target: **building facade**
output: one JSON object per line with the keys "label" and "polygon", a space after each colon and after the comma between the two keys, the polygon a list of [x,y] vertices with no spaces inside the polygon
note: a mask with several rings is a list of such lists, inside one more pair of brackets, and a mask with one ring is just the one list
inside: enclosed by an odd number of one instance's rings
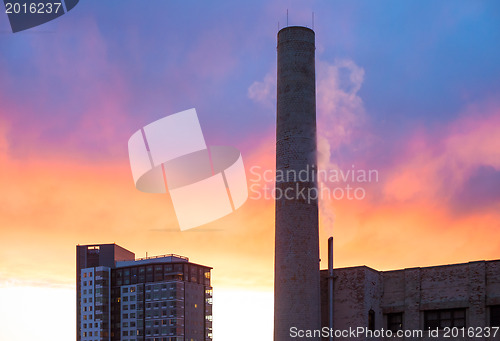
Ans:
{"label": "building facade", "polygon": [[190,263],[188,258],[176,255],[168,255],[137,259],[133,253],[115,244],[90,245],[77,246],[77,341],[139,341],[197,341],[212,340],[212,302],[211,267]]}
{"label": "building facade", "polygon": [[[338,332],[362,327],[377,333],[364,333],[353,339],[366,340],[374,339],[410,340],[500,340],[500,332],[496,327],[500,327],[500,259],[492,261],[479,261],[459,264],[388,271],[378,271],[365,266],[334,269],[333,274],[334,287],[333,294],[333,330]],[[322,313],[322,326],[329,326],[329,310],[328,271],[324,269],[321,273]],[[385,337],[380,337],[380,332],[383,328],[386,332]],[[403,331],[403,337],[396,337],[398,331]],[[344,337],[333,337],[333,339],[347,339]],[[387,337],[387,331],[391,332],[392,337]],[[329,336],[322,339],[328,340]]]}

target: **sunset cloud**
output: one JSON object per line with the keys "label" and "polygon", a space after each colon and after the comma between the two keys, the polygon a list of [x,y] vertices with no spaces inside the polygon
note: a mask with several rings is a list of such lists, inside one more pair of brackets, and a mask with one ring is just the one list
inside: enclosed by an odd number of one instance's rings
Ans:
{"label": "sunset cloud", "polygon": [[[0,274],[0,289],[20,287],[71,287],[75,280],[75,245],[114,242],[136,252],[137,257],[175,253],[187,256],[194,262],[213,266],[213,286],[220,290],[271,291],[273,287],[274,245],[274,199],[252,198],[233,214],[191,231],[180,232],[169,195],[144,194],[134,188],[127,152],[127,139],[141,127],[167,115],[196,106],[207,144],[232,145],[241,150],[249,184],[274,186],[273,181],[257,180],[250,170],[256,166],[262,171],[275,170],[276,38],[278,27],[285,27],[289,8],[289,25],[310,25],[315,12],[318,158],[320,168],[344,172],[352,169],[377,170],[377,181],[349,185],[362,187],[367,196],[360,200],[320,200],[320,237],[322,268],[326,267],[326,238],[335,236],[335,267],[366,265],[382,270],[500,258],[500,245],[494,242],[500,230],[500,101],[500,51],[497,1],[455,5],[424,1],[416,7],[403,3],[384,9],[379,3],[331,2],[300,2],[278,1],[187,3],[157,2],[140,5],[125,0],[118,6],[101,2],[87,2],[75,11],[36,30],[15,34],[0,34]],[[232,316],[230,303],[220,316]],[[0,22],[0,29],[9,30],[8,22]],[[332,188],[346,183],[323,183]],[[421,30],[425,21],[433,30]],[[6,298],[10,290],[0,292]]]}
{"label": "sunset cloud", "polygon": [[466,109],[458,119],[447,126],[435,129],[433,133],[422,131],[416,133],[405,142],[404,153],[398,157],[398,162],[392,170],[386,170],[387,180],[385,187],[385,192],[388,197],[401,201],[413,199],[421,199],[441,201],[447,201],[468,182],[471,176],[475,177],[479,167],[490,167],[494,170],[500,170],[500,137],[495,132],[500,123],[500,105],[492,103],[486,103],[482,105],[473,105]]}

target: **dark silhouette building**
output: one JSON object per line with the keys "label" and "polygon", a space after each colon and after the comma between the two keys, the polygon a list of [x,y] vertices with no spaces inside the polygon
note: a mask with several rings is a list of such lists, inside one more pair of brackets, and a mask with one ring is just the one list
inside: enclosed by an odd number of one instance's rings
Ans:
{"label": "dark silhouette building", "polygon": [[[439,266],[411,268],[391,271],[378,271],[366,266],[333,269],[333,326],[329,325],[330,317],[329,308],[330,304],[328,284],[328,270],[321,270],[322,327],[332,327],[337,335],[333,340],[480,340],[500,340],[500,325],[500,260],[491,260]],[[366,330],[354,338],[345,338],[340,332],[361,328]],[[386,332],[385,337],[375,337],[383,328]],[[474,338],[467,333],[471,330],[479,337]],[[330,340],[329,336],[324,336],[322,340]],[[398,332],[403,333],[401,337],[396,336]],[[429,330],[433,331],[433,335],[429,335]],[[466,331],[464,336],[460,330]]]}
{"label": "dark silhouette building", "polygon": [[136,340],[149,341],[212,340],[212,305],[211,268],[189,262],[188,258],[172,254],[135,260],[133,253],[115,244],[77,245],[77,341],[127,341]]}

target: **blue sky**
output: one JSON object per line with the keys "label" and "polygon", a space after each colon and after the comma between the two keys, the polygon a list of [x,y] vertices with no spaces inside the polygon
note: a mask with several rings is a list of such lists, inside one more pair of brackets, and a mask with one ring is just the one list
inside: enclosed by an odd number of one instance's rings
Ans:
{"label": "blue sky", "polygon": [[[196,107],[208,145],[232,145],[241,149],[245,166],[274,167],[276,36],[279,27],[286,26],[288,8],[290,25],[312,26],[312,11],[315,16],[318,135],[320,166],[333,169],[378,169],[381,181],[366,185],[367,199],[357,202],[322,202],[320,234],[323,242],[334,232],[337,267],[363,264],[384,269],[500,258],[500,246],[490,242],[500,227],[500,62],[500,3],[496,1],[449,0],[373,1],[237,1],[82,0],[73,10],[58,19],[28,31],[11,34],[6,15],[0,14],[0,188],[4,194],[0,201],[0,288],[3,278],[33,281],[32,276],[73,285],[74,244],[116,241],[142,255],[145,250],[151,254],[180,253],[214,267],[215,287],[272,290],[274,206],[272,201],[250,201],[235,213],[208,227],[227,231],[181,234],[152,232],[177,224],[168,198],[143,195],[133,187],[127,151],[127,139],[139,128],[169,114]],[[102,233],[104,240],[93,239]],[[206,252],[207,240],[212,252]]]}

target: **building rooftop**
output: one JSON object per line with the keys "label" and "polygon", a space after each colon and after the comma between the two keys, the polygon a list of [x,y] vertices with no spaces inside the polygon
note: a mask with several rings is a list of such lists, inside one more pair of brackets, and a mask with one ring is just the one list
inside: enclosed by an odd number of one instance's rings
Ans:
{"label": "building rooftop", "polygon": [[[493,260],[482,260],[451,264],[446,264],[430,266],[418,267],[412,267],[400,269],[384,270],[378,270],[365,265],[339,268],[334,268],[333,271],[354,271],[360,269],[366,269],[378,273],[383,273],[403,271],[407,270],[416,269],[431,269],[444,267],[448,267],[463,266],[469,264],[485,262],[486,263],[500,262],[500,259],[495,259]],[[322,269],[321,272],[328,272],[328,269]]]}
{"label": "building rooftop", "polygon": [[122,267],[126,267],[130,266],[150,264],[159,263],[166,263],[189,262],[189,259],[187,257],[173,254],[169,254],[165,255],[140,258],[135,260],[125,261],[120,261],[116,262],[116,268]]}

